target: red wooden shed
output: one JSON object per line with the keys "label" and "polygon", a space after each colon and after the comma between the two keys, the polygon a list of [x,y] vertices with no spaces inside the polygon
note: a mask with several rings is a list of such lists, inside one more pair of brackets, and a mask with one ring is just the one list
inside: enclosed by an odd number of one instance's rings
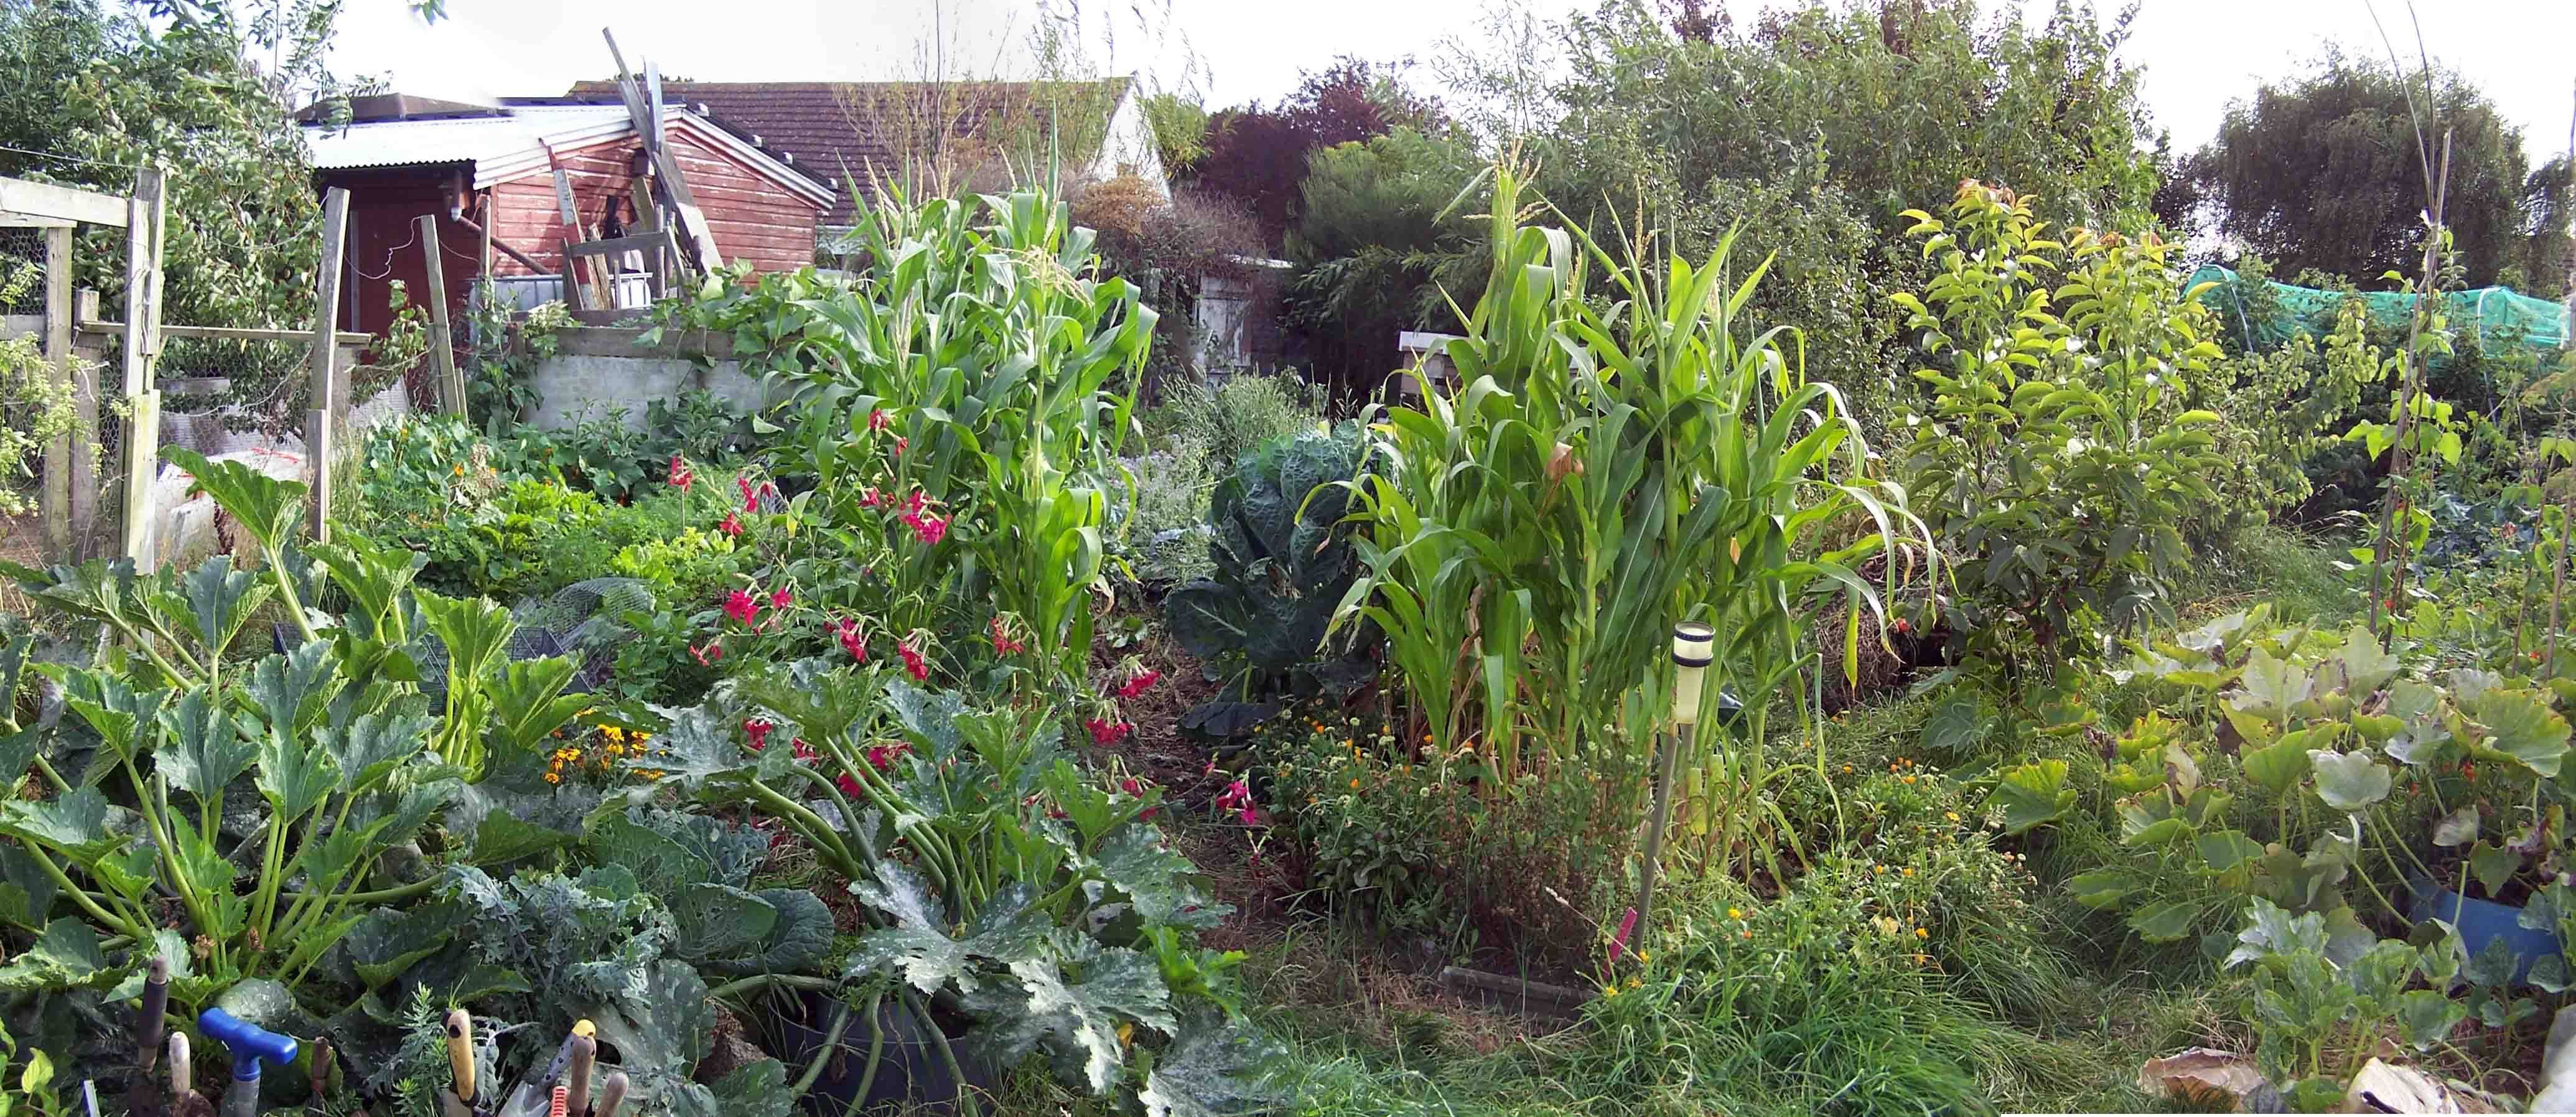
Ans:
{"label": "red wooden shed", "polygon": [[[357,99],[346,126],[307,125],[318,185],[351,191],[342,319],[352,329],[378,333],[390,324],[389,284],[400,279],[419,302],[426,272],[414,219],[435,215],[450,306],[462,308],[474,284],[487,276],[504,287],[535,286],[541,299],[561,296],[535,277],[561,275],[566,239],[554,173],[559,167],[569,180],[584,240],[610,236],[636,221],[631,192],[643,166],[641,139],[624,107],[531,100],[484,106],[391,95]],[[838,201],[833,187],[712,117],[676,105],[665,109],[665,141],[682,169],[724,262],[749,262],[757,271],[789,270],[814,263],[818,222]]]}

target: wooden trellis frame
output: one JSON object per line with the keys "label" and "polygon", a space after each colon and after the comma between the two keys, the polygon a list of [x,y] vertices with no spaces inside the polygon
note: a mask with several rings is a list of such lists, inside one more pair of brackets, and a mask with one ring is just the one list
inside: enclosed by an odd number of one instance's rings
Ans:
{"label": "wooden trellis frame", "polygon": [[[126,309],[122,350],[122,396],[128,408],[124,469],[127,479],[121,553],[135,560],[139,571],[151,569],[146,503],[158,439],[159,391],[152,386],[152,369],[160,348],[161,267],[166,209],[163,171],[151,165],[140,169],[130,196],[0,177],[0,225],[43,228],[47,246],[43,353],[62,381],[73,380],[73,292],[71,282],[72,231],[81,223],[127,229]],[[76,432],[45,448],[46,476],[41,505],[50,557],[69,559],[81,528],[95,522],[99,485]],[[98,417],[98,385],[73,385],[80,427],[94,431]]]}

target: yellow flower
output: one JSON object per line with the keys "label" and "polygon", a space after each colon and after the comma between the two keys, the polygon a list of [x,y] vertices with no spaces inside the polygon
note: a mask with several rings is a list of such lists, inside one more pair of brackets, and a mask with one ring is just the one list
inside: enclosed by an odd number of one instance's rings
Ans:
{"label": "yellow flower", "polygon": [[602,734],[612,741],[621,742],[625,740],[626,733],[616,726],[604,725],[601,729]]}
{"label": "yellow flower", "polygon": [[1740,920],[1744,918],[1742,911],[1736,907],[1731,907],[1727,909],[1728,918]]}
{"label": "yellow flower", "polygon": [[1912,866],[1907,866],[1901,869],[1901,875],[1909,877],[1914,876],[1914,870]]}
{"label": "yellow flower", "polygon": [[1928,929],[1921,927],[1917,927],[1914,932],[1919,939],[1928,939]]}
{"label": "yellow flower", "polygon": [[1849,764],[1845,764],[1841,766],[1841,772],[1844,774],[1850,774],[1853,770],[1853,766]]}
{"label": "yellow flower", "polygon": [[550,771],[543,776],[544,780],[550,784],[559,784],[561,781],[561,776],[559,772]]}
{"label": "yellow flower", "polygon": [[1603,996],[1606,998],[1615,998],[1621,990],[1617,984],[1613,983],[1604,992]]}
{"label": "yellow flower", "polygon": [[1914,775],[1908,774],[1901,777],[1902,782],[1908,785],[1912,785],[1916,783],[1917,779]]}
{"label": "yellow flower", "polygon": [[1954,811],[1949,812],[1945,812],[1947,820],[1953,823],[1960,822],[1960,816]]}
{"label": "yellow flower", "polygon": [[1873,864],[1872,868],[1873,874],[1883,875],[1886,870],[1885,865]]}
{"label": "yellow flower", "polygon": [[1640,988],[1642,983],[1640,979],[1632,976],[1627,983],[1627,988],[1632,989],[1636,989]]}
{"label": "yellow flower", "polygon": [[652,739],[652,734],[639,731],[633,734],[633,741],[639,745]]}
{"label": "yellow flower", "polygon": [[1647,951],[1640,949],[1635,953],[1640,964],[1648,963],[1651,959]]}
{"label": "yellow flower", "polygon": [[1122,1047],[1129,1045],[1132,1041],[1133,1026],[1129,1023],[1123,1022],[1118,1025],[1117,1034]]}

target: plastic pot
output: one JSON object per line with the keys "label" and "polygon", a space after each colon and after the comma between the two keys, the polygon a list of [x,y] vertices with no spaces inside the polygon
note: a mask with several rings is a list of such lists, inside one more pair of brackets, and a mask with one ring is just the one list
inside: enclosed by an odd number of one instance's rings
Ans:
{"label": "plastic pot", "polygon": [[2554,929],[2525,928],[2519,922],[2523,907],[2467,897],[2429,880],[2418,880],[2413,884],[2410,917],[2415,920],[2438,919],[2451,923],[2459,933],[2469,955],[2476,956],[2495,939],[2503,939],[2516,956],[2513,982],[2524,984],[2532,967],[2539,958],[2561,954],[2563,945]]}
{"label": "plastic pot", "polygon": [[[798,991],[794,1010],[750,1021],[764,1040],[763,1046],[788,1065],[791,1082],[819,1057],[827,1058],[822,1071],[799,1101],[804,1113],[834,1117],[849,1112],[853,1100],[863,1101],[858,1111],[871,1112],[881,1105],[908,1104],[927,1112],[952,1112],[961,1085],[933,1038],[900,997],[889,995],[879,1001],[875,1016],[883,1038],[873,1079],[868,1079],[871,1038],[867,1020],[854,1016],[827,1057],[826,1048],[833,1022],[842,1009],[840,1002],[811,991]],[[990,1094],[996,1077],[951,1034],[946,1035],[965,1079],[963,1086]],[[859,1091],[864,1079],[867,1088],[863,1100]]]}

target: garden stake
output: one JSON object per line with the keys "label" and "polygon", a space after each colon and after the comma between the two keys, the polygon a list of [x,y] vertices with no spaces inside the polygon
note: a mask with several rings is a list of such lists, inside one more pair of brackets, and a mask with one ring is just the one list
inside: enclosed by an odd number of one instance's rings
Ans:
{"label": "garden stake", "polygon": [[1659,735],[1661,748],[1657,765],[1652,818],[1647,834],[1641,889],[1636,906],[1639,927],[1631,950],[1642,946],[1651,924],[1651,910],[1666,826],[1669,818],[1676,753],[1689,748],[1698,711],[1705,669],[1711,661],[1714,631],[1710,625],[1690,622],[1674,625],[1671,656],[1676,669],[1673,712],[1674,732]]}

